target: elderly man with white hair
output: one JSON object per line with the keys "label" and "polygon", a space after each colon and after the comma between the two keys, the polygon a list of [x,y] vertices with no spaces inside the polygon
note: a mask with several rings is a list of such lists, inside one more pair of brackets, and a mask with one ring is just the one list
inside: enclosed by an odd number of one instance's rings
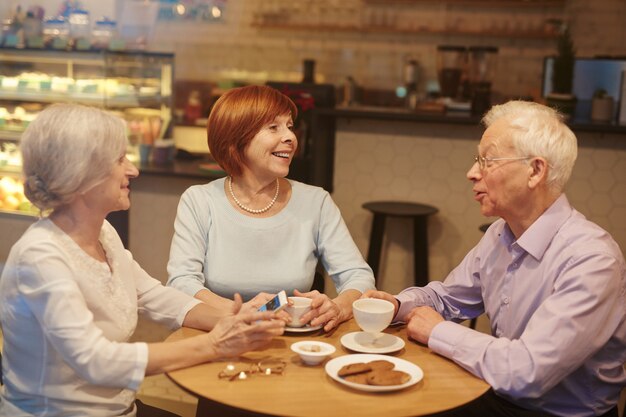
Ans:
{"label": "elderly man with white hair", "polygon": [[[563,190],[570,176],[577,154],[576,138],[557,111],[536,103],[512,101],[492,108],[483,119],[486,129],[478,146],[478,154],[466,177],[472,182],[474,198],[485,216],[499,216],[480,241],[443,282],[431,282],[424,288],[409,288],[394,296],[381,291],[368,291],[362,296],[387,299],[396,305],[395,321],[406,321],[409,336],[491,384],[492,390],[476,401],[445,415],[482,416],[564,416],[570,417],[617,416],[617,404],[621,390],[626,384],[626,267],[620,248],[607,232],[588,220],[571,206]],[[484,334],[457,323],[486,313],[491,322],[491,334]]]}

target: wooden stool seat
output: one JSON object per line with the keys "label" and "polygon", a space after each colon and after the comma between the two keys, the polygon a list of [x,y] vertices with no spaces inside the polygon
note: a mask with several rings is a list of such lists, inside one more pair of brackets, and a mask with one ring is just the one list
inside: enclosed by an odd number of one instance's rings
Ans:
{"label": "wooden stool seat", "polygon": [[378,276],[386,218],[391,217],[398,217],[411,218],[413,222],[414,258],[414,281],[416,286],[425,286],[428,282],[429,275],[428,266],[428,247],[427,220],[428,216],[435,214],[439,211],[436,207],[424,204],[410,202],[390,201],[377,201],[364,203],[362,207],[373,213],[373,218],[367,260],[374,273],[376,279]]}

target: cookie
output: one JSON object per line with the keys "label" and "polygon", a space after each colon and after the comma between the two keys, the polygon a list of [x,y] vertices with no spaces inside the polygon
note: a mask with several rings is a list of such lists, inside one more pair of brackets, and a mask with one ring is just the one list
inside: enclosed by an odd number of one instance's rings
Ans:
{"label": "cookie", "polygon": [[380,371],[376,371],[370,372],[367,376],[367,381],[369,385],[387,386],[394,385],[400,385],[405,383],[410,380],[410,375],[406,373],[401,371],[391,370],[382,370]]}
{"label": "cookie", "polygon": [[374,360],[376,361],[371,361],[367,363],[374,371],[379,370],[390,370],[394,369],[395,365],[391,362],[386,360]]}
{"label": "cookie", "polygon": [[369,365],[361,362],[357,363],[354,363],[346,365],[339,369],[338,376],[343,377],[350,375],[352,375],[371,371],[373,369]]}
{"label": "cookie", "polygon": [[344,377],[345,380],[354,383],[366,385],[368,384],[368,378],[369,372],[365,372],[363,373],[355,374]]}

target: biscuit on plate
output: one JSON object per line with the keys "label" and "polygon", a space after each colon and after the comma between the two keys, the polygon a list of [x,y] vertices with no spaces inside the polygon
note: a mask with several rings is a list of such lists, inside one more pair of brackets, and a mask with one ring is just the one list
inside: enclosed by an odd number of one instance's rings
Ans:
{"label": "biscuit on plate", "polygon": [[386,360],[375,360],[367,363],[374,371],[379,370],[390,370],[394,369],[395,365],[391,362]]}
{"label": "biscuit on plate", "polygon": [[338,376],[343,377],[350,375],[352,375],[371,371],[373,369],[369,365],[361,362],[357,362],[359,363],[354,363],[346,365],[339,369]]}
{"label": "biscuit on plate", "polygon": [[368,376],[367,381],[369,385],[387,386],[394,385],[400,385],[405,383],[410,380],[410,375],[404,372],[395,370],[383,370],[369,373]]}
{"label": "biscuit on plate", "polygon": [[369,372],[366,372],[357,374],[350,375],[344,376],[344,380],[354,383],[366,385],[368,384],[368,378]]}

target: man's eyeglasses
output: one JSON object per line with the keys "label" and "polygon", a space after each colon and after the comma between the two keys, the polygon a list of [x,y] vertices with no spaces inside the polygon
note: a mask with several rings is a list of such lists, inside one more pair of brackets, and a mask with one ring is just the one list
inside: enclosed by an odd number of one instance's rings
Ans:
{"label": "man's eyeglasses", "polygon": [[478,163],[481,170],[483,170],[493,162],[498,161],[506,161],[527,160],[532,158],[531,156],[517,157],[499,157],[493,158],[480,156],[479,154],[474,157],[474,163]]}
{"label": "man's eyeglasses", "polygon": [[284,372],[287,364],[285,361],[272,359],[266,359],[255,363],[241,364],[228,363],[226,366],[217,376],[221,379],[228,379],[229,381],[242,380],[246,379],[254,374],[265,375],[282,375]]}

